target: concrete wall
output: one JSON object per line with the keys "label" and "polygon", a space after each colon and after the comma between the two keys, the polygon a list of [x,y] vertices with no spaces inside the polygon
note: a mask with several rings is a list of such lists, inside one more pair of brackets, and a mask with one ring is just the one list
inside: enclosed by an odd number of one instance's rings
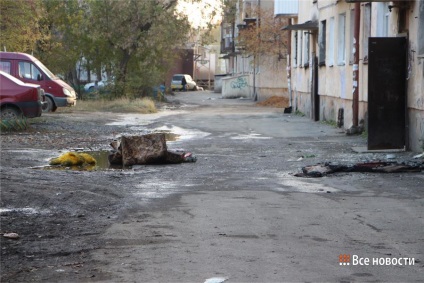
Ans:
{"label": "concrete wall", "polygon": [[278,56],[262,56],[260,59],[259,71],[256,75],[256,85],[258,97],[258,101],[262,101],[267,99],[273,96],[281,96],[288,97],[288,92],[287,73],[286,69],[287,67],[287,63],[285,59],[278,59]]}
{"label": "concrete wall", "polygon": [[235,76],[227,78],[222,78],[222,97],[225,98],[239,98],[237,97],[251,98],[252,96],[251,85],[249,82],[249,76],[247,75],[238,75],[240,76]]}

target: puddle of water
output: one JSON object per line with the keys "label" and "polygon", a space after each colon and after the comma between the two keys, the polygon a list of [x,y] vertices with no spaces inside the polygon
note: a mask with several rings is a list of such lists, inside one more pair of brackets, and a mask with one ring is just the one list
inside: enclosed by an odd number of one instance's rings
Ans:
{"label": "puddle of water", "polygon": [[231,139],[236,140],[242,140],[259,139],[272,139],[272,137],[263,136],[260,134],[255,133],[252,133],[244,135],[239,135],[235,137],[231,137]]}
{"label": "puddle of water", "polygon": [[166,125],[168,126],[164,126],[157,128],[156,128],[152,131],[157,133],[160,132],[165,133],[166,136],[167,134],[167,141],[179,141],[195,139],[200,139],[206,137],[210,135],[210,133],[192,129],[186,129],[172,125],[170,126]]}
{"label": "puddle of water", "polygon": [[27,215],[38,214],[45,214],[51,212],[48,210],[41,210],[41,211],[34,208],[27,207],[23,208],[0,208],[0,215],[16,212],[14,213],[22,213]]}
{"label": "puddle of water", "polygon": [[156,133],[161,133],[165,134],[165,138],[167,142],[171,142],[179,140],[181,137],[181,136],[170,131],[164,130],[160,130],[158,131],[153,132]]}
{"label": "puddle of water", "polygon": [[[112,169],[130,169],[133,167],[125,167],[121,165],[113,165],[109,164],[108,157],[111,151],[107,150],[91,151],[75,150],[75,152],[80,153],[86,153],[92,156],[96,161],[96,165],[72,166],[71,167],[65,166],[49,166],[33,167],[33,169],[56,170],[64,170],[87,171],[94,171]],[[167,142],[173,142],[190,139],[206,137],[211,134],[196,130],[189,130],[174,126],[163,126],[153,130],[152,133],[164,133]]]}
{"label": "puddle of water", "polygon": [[222,283],[228,280],[228,277],[215,277],[207,279],[204,283]]}
{"label": "puddle of water", "polygon": [[190,187],[194,184],[182,184],[178,182],[173,181],[155,180],[146,181],[141,184],[136,186],[136,190],[134,192],[134,196],[141,197],[143,201],[148,201],[153,199],[164,198],[174,193],[180,192],[185,189],[181,187]]}
{"label": "puddle of water", "polygon": [[117,126],[137,126],[135,125],[142,126],[146,126],[152,123],[157,119],[164,117],[166,117],[172,115],[177,115],[187,113],[187,111],[180,111],[165,110],[157,113],[149,114],[127,114],[119,115],[119,120],[111,123],[106,124],[106,125]]}

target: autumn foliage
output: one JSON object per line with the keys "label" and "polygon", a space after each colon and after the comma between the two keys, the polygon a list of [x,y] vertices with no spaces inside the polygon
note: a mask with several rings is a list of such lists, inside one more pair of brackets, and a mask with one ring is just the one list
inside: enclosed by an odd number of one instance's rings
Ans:
{"label": "autumn foliage", "polygon": [[246,27],[240,30],[237,38],[238,44],[241,48],[242,52],[248,55],[258,56],[259,55],[277,55],[280,59],[286,57],[287,51],[287,31],[282,31],[281,28],[287,25],[287,19],[279,18],[275,17],[271,10],[262,9],[257,11],[257,20],[246,22]]}

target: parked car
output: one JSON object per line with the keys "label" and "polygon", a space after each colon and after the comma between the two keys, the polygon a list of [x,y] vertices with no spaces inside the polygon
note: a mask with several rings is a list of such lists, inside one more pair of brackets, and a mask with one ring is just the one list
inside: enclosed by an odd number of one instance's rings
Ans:
{"label": "parked car", "polygon": [[87,92],[91,92],[95,90],[95,89],[99,89],[103,88],[108,85],[108,82],[106,81],[98,81],[96,87],[96,82],[94,82],[88,83],[84,85],[84,90]]}
{"label": "parked car", "polygon": [[171,89],[172,91],[177,90],[182,90],[182,81],[183,75],[185,78],[187,83],[186,88],[186,90],[195,90],[197,89],[197,85],[196,83],[190,75],[186,74],[175,74],[172,78],[171,85]]}
{"label": "parked car", "polygon": [[26,83],[0,70],[0,115],[1,119],[15,119],[24,116],[28,118],[39,117],[42,113],[42,107],[44,103],[44,90],[38,85]]}
{"label": "parked car", "polygon": [[59,107],[76,106],[76,93],[74,89],[55,75],[37,59],[29,54],[10,52],[0,52],[0,70],[5,72],[24,82],[29,83],[38,84],[44,89],[47,103],[44,103],[43,108],[43,112],[54,112]]}

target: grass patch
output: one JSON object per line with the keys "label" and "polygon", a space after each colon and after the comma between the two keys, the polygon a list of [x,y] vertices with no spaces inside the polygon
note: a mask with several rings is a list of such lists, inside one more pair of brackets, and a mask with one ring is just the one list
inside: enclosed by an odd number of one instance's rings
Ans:
{"label": "grass patch", "polygon": [[148,98],[135,99],[131,100],[126,98],[119,98],[121,99],[109,100],[102,100],[104,99],[96,100],[79,100],[76,105],[73,109],[79,111],[90,111],[122,113],[139,113],[143,114],[156,113],[157,109],[155,103],[152,99]]}
{"label": "grass patch", "polygon": [[297,116],[305,117],[304,116],[306,115],[304,113],[298,110],[297,110],[293,113]]}
{"label": "grass patch", "polygon": [[321,122],[321,123],[327,125],[337,128],[337,122],[333,120],[324,120],[322,121]]}

